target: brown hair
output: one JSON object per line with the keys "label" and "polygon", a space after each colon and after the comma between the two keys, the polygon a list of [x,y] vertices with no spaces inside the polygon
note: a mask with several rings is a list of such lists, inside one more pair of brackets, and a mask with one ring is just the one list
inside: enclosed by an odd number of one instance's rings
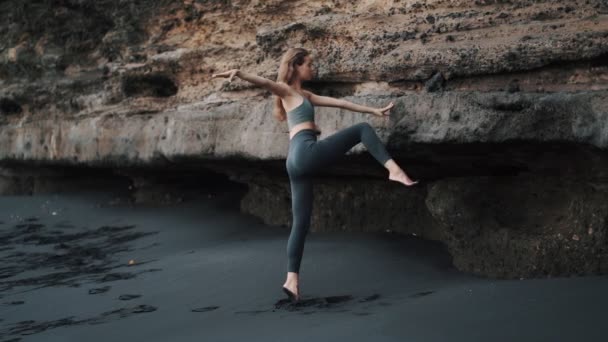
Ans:
{"label": "brown hair", "polygon": [[[306,56],[310,54],[305,48],[289,48],[283,55],[281,58],[280,64],[276,81],[285,83],[291,85],[295,77],[295,65],[303,65]],[[275,95],[274,102],[273,115],[280,121],[284,121],[286,118],[286,113],[281,101],[280,97]]]}

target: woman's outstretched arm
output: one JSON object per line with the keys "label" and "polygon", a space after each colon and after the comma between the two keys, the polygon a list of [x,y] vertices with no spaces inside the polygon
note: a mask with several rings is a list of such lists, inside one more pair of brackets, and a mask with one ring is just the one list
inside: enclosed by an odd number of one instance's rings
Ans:
{"label": "woman's outstretched arm", "polygon": [[238,77],[242,79],[264,88],[270,91],[274,94],[278,96],[283,98],[289,94],[289,86],[282,82],[276,82],[266,78],[258,76],[254,74],[244,72],[238,69],[232,69],[225,72],[220,73],[212,75],[212,78],[221,77],[227,77],[229,82],[231,82],[233,77]]}
{"label": "woman's outstretched arm", "polygon": [[389,111],[393,106],[393,101],[387,106],[382,108],[378,108],[370,107],[353,103],[343,99],[338,99],[326,96],[317,95],[309,91],[303,91],[308,94],[310,100],[315,106],[336,107],[345,109],[357,112],[373,114],[379,116],[389,116]]}

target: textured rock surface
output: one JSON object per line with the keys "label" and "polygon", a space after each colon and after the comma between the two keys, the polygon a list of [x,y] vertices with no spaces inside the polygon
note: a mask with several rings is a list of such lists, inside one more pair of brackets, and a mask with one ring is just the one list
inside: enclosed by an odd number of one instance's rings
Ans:
{"label": "textured rock surface", "polygon": [[[318,176],[312,230],[398,231],[446,242],[459,268],[485,275],[503,277],[607,273],[605,245],[606,223],[602,196],[606,187],[608,155],[608,5],[605,1],[439,1],[219,1],[101,1],[22,2],[13,0],[0,2],[0,162],[5,166],[0,177],[0,190],[5,194],[36,191],[41,177],[52,177],[37,165],[56,165],[119,169],[161,169],[215,171],[249,186],[240,207],[269,223],[290,225],[289,183],[283,164],[288,150],[287,124],[271,117],[272,94],[239,79],[231,84],[209,78],[214,72],[236,67],[274,80],[280,55],[287,47],[302,46],[312,51],[319,71],[314,81],[304,85],[314,92],[372,106],[396,102],[390,120],[334,108],[315,108],[322,138],[359,121],[370,121],[396,160],[414,177],[423,181],[418,188],[405,189],[386,181],[386,172],[359,145],[342,160]],[[153,188],[167,189],[177,182],[165,183],[156,172],[126,171],[139,202],[156,198]],[[28,173],[13,165],[30,165],[32,172],[41,171],[39,179]],[[567,218],[554,223],[561,207]],[[586,209],[569,208],[569,202]],[[511,209],[502,212],[496,203]],[[554,204],[544,211],[546,200]],[[593,233],[584,235],[592,223]]]}
{"label": "textured rock surface", "polygon": [[441,221],[445,228],[443,235],[457,267],[474,273],[503,278],[511,278],[524,274],[531,277],[542,276],[556,276],[564,274],[595,274],[608,272],[608,238],[606,228],[608,217],[608,187],[588,182],[532,177],[509,177],[497,178],[480,177],[441,180],[432,185],[426,200],[427,206],[435,218]]}

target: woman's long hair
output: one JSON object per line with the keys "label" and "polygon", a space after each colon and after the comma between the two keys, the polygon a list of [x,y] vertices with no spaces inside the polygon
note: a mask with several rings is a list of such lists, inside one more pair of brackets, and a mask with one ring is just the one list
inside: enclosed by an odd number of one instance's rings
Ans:
{"label": "woman's long hair", "polygon": [[[295,65],[303,65],[306,56],[310,54],[305,48],[289,48],[283,55],[281,59],[276,82],[283,82],[289,85],[291,85],[295,77]],[[282,104],[280,97],[275,95],[274,98],[273,116],[280,121],[284,121],[286,118],[286,112]]]}

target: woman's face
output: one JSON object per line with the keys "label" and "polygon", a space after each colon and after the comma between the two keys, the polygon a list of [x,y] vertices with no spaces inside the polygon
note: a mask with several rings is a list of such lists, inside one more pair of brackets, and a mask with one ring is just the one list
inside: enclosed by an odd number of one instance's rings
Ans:
{"label": "woman's face", "polygon": [[306,56],[305,55],[305,60],[303,64],[298,66],[297,64],[296,66],[297,70],[301,80],[310,80],[314,77],[314,73],[315,71],[312,57],[310,55]]}

